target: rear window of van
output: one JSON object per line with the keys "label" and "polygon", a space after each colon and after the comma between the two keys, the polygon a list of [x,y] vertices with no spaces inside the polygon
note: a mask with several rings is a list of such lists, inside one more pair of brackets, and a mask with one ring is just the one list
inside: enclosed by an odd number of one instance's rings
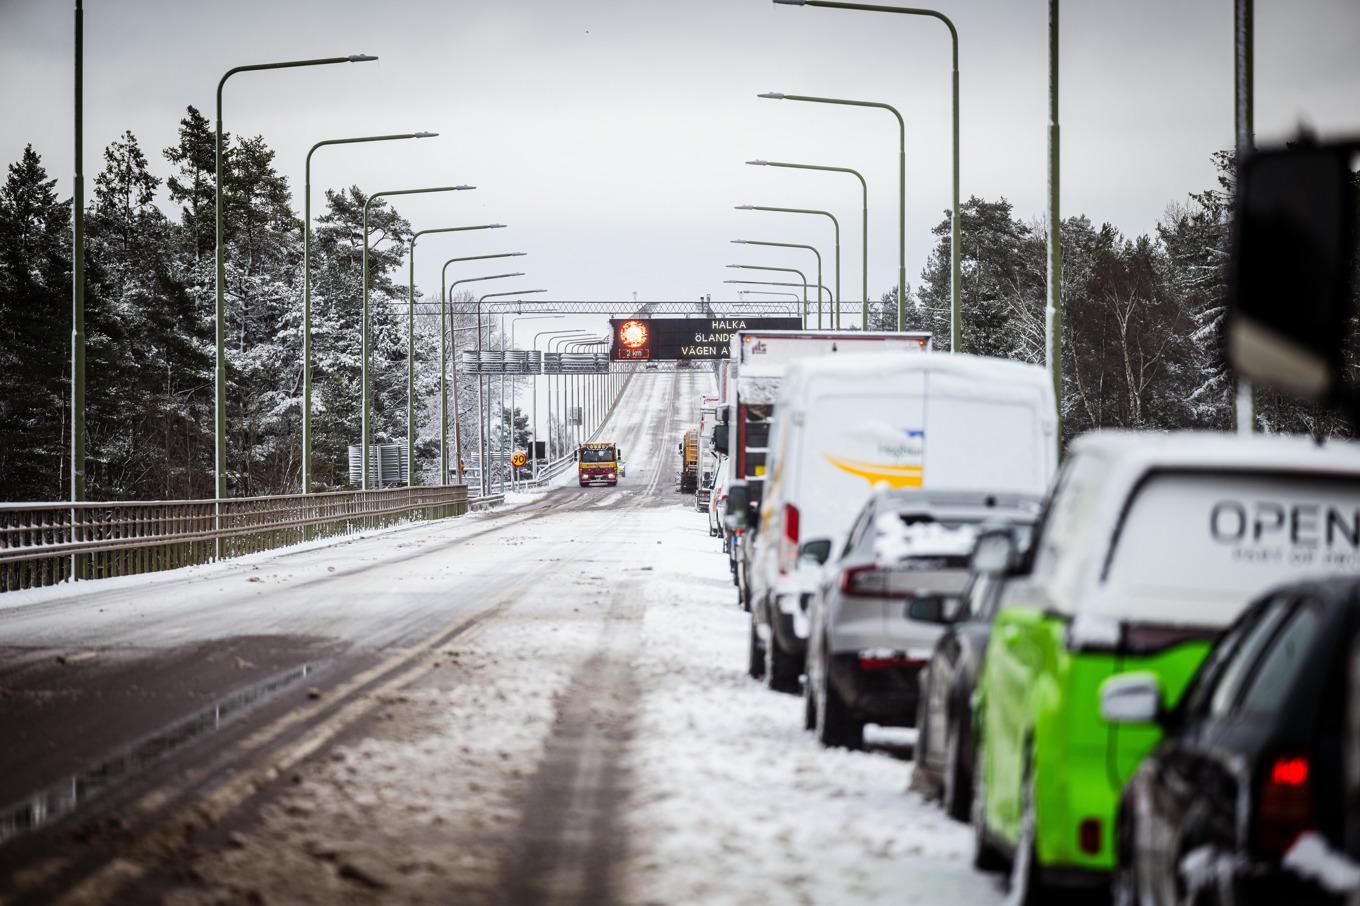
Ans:
{"label": "rear window of van", "polygon": [[1301,577],[1360,571],[1360,478],[1349,476],[1333,478],[1255,473],[1162,473],[1154,474],[1137,489],[1106,552],[1102,573],[1103,592],[1091,612],[1122,620],[1219,626],[1233,621],[1249,601],[1272,586]]}

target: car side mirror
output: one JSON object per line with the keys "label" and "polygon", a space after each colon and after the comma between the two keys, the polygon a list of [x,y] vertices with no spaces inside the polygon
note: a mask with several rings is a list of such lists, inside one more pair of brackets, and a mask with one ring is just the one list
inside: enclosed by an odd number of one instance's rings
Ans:
{"label": "car side mirror", "polygon": [[1017,556],[1016,540],[1011,530],[1003,529],[984,532],[978,537],[970,561],[970,570],[975,573],[994,575],[1007,573],[1016,566]]}
{"label": "car side mirror", "polygon": [[726,424],[718,424],[713,429],[711,438],[712,446],[719,454],[728,455],[728,433]]}
{"label": "car side mirror", "polygon": [[727,527],[734,530],[747,528],[749,503],[750,502],[749,489],[744,483],[736,482],[729,485],[725,516],[725,520]]}
{"label": "car side mirror", "polygon": [[1130,672],[1110,677],[1101,684],[1099,691],[1101,717],[1108,722],[1116,724],[1157,724],[1164,715],[1160,682],[1156,674],[1148,672]]}
{"label": "car side mirror", "polygon": [[1343,348],[1348,317],[1352,312],[1356,241],[1356,186],[1350,163],[1360,146],[1355,143],[1311,144],[1264,150],[1243,157],[1238,169],[1226,332],[1228,360],[1239,376],[1313,403],[1336,404],[1349,396],[1344,384]]}
{"label": "car side mirror", "polygon": [[937,624],[948,624],[954,622],[961,613],[961,603],[958,598],[951,596],[926,594],[912,598],[907,607],[907,617],[914,621]]}
{"label": "car side mirror", "polygon": [[829,559],[832,548],[832,541],[828,538],[817,538],[805,542],[800,546],[798,558],[800,562],[807,562],[819,566],[825,564]]}

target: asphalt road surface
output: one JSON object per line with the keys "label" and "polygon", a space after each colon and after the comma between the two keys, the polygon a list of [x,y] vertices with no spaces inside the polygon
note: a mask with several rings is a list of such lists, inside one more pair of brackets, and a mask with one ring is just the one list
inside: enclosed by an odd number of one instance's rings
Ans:
{"label": "asphalt road surface", "polygon": [[745,621],[705,517],[675,488],[676,445],[712,382],[710,373],[635,374],[603,435],[628,451],[628,474],[615,489],[565,486],[512,498],[495,512],[392,529],[352,539],[154,576],[5,595],[0,606],[0,898],[6,902],[611,904],[681,903],[1000,902],[999,884],[968,870],[967,832],[906,792],[910,767],[898,752],[824,752],[801,730],[799,700],[765,691],[744,677]]}

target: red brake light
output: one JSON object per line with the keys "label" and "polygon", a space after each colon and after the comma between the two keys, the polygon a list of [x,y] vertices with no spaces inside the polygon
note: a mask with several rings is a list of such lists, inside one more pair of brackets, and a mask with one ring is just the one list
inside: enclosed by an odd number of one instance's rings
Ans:
{"label": "red brake light", "polygon": [[1271,783],[1280,786],[1301,786],[1307,783],[1309,774],[1309,764],[1307,759],[1302,757],[1294,757],[1290,758],[1280,758],[1274,764],[1271,771]]}
{"label": "red brake light", "polygon": [[844,593],[859,596],[904,599],[908,599],[914,596],[914,592],[909,589],[894,588],[894,571],[872,565],[864,565],[844,570],[841,574],[839,584],[840,590]]}
{"label": "red brake light", "polygon": [[1263,855],[1280,855],[1287,851],[1302,833],[1312,829],[1313,825],[1309,759],[1305,756],[1285,756],[1275,759],[1262,786],[1256,812],[1254,842],[1256,851]]}
{"label": "red brake light", "polygon": [[784,526],[786,539],[796,545],[799,539],[799,510],[792,504],[786,503],[784,509]]}

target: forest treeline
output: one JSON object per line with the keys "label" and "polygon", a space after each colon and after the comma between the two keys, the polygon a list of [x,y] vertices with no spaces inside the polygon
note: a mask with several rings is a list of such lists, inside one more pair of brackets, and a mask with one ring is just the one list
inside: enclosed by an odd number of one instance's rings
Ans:
{"label": "forest treeline", "polygon": [[[161,184],[131,131],[106,147],[87,207],[87,478],[89,499],[186,499],[212,496],[215,148],[211,125],[189,106],[174,145],[161,151],[174,173]],[[1228,217],[1232,204],[1231,157],[1218,154],[1220,184],[1170,205],[1153,233],[1132,238],[1081,215],[1063,221],[1064,436],[1099,427],[1228,429],[1233,391],[1221,351]],[[303,231],[292,192],[264,138],[228,136],[223,185],[226,256],[228,483],[231,496],[292,492],[300,486]],[[68,496],[71,251],[71,200],[60,196],[37,151],[28,147],[0,187],[0,500],[58,500]],[[318,486],[347,487],[347,449],[359,434],[362,191],[351,187],[325,191],[313,229],[314,463]],[[1009,201],[972,198],[962,208],[964,350],[1039,363],[1044,359],[1045,233],[1042,223],[1018,219]],[[370,207],[370,291],[375,442],[405,441],[407,291],[401,266],[412,227],[381,198]],[[438,323],[432,316],[417,318],[417,466],[424,481],[438,480]],[[949,229],[947,215],[934,230],[936,242],[917,288],[907,287],[907,328],[933,330],[938,350],[949,349]],[[1261,392],[1257,411],[1260,430],[1343,434],[1339,420]],[[458,396],[464,425],[474,425],[475,382],[464,378]],[[897,289],[884,295],[874,325],[886,328]],[[168,217],[155,202],[163,188],[176,211]]]}

